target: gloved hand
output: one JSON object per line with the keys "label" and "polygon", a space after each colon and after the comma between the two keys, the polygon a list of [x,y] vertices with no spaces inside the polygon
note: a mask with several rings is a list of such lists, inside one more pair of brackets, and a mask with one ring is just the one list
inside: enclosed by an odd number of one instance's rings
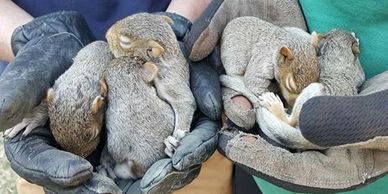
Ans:
{"label": "gloved hand", "polygon": [[192,126],[193,128],[192,132],[184,138],[172,157],[163,159],[155,163],[146,173],[143,178],[139,180],[134,185],[133,181],[124,180],[120,180],[117,186],[111,179],[93,172],[93,167],[98,165],[100,155],[97,151],[89,157],[89,161],[73,154],[60,150],[47,126],[33,130],[28,136],[20,140],[19,139],[20,134],[13,139],[5,141],[5,150],[8,158],[14,171],[30,182],[44,186],[46,192],[61,193],[120,193],[122,192],[131,194],[134,193],[169,193],[178,189],[190,183],[199,173],[201,164],[209,158],[216,148],[217,142],[217,134],[219,127],[218,123],[210,120],[198,112]]}
{"label": "gloved hand", "polygon": [[[197,112],[193,121],[192,128],[192,132],[183,139],[180,145],[175,152],[172,158],[164,159],[157,162],[147,171],[144,177],[136,182],[123,180],[118,181],[120,188],[111,180],[93,172],[93,166],[98,166],[99,156],[99,149],[86,160],[73,154],[59,150],[51,133],[47,126],[35,130],[28,136],[22,140],[18,140],[20,135],[11,140],[5,141],[5,148],[7,156],[11,163],[11,167],[21,176],[27,180],[33,183],[44,186],[47,193],[121,193],[121,190],[127,193],[168,193],[180,188],[189,183],[198,175],[200,168],[200,164],[207,160],[214,151],[217,143],[217,132],[219,128],[218,122],[207,118],[202,113]],[[53,28],[47,30],[52,31],[56,28],[64,29],[71,29],[77,32],[77,27],[71,26],[81,18],[73,12],[60,12],[62,13],[53,14],[36,19],[30,23],[26,24],[25,28],[33,29],[31,25],[43,23]],[[217,119],[220,108],[220,101],[212,102],[211,100],[217,100],[217,88],[212,90],[211,83],[206,83],[210,79],[199,79],[205,75],[198,73],[196,83],[208,85],[208,88],[199,90],[196,84],[192,84],[192,91],[198,95],[206,95],[210,96],[210,103],[204,98],[199,98],[198,104],[202,103],[205,111],[210,110],[206,113]],[[45,69],[52,61],[48,59],[57,58],[57,52],[46,54],[50,58],[38,63],[43,65],[41,66],[34,66],[34,70],[39,72],[44,65]],[[28,58],[31,63],[35,63],[42,58],[43,53],[39,59],[27,57],[42,48],[38,47],[32,47],[35,49],[26,49],[25,58]],[[83,45],[74,52],[72,56],[66,56],[69,62]],[[42,83],[50,86],[55,79]],[[12,43],[15,44],[21,41],[15,38]],[[19,60],[20,55],[17,55],[15,61]],[[18,106],[18,101],[13,102]],[[56,42],[50,42],[54,46]],[[15,62],[9,64],[14,66]],[[27,100],[30,96],[26,95]],[[54,72],[57,69],[52,68]],[[212,79],[217,76],[211,76]],[[67,48],[62,46],[61,49]],[[52,23],[60,23],[55,25]]]}
{"label": "gloved hand", "polygon": [[38,18],[27,24],[19,27],[15,30],[12,36],[12,49],[16,58],[8,64],[0,79],[0,113],[0,132],[15,125],[21,121],[34,107],[38,105],[45,95],[47,90],[54,82],[72,63],[72,59],[81,48],[93,40],[93,36],[87,26],[85,21],[76,12],[60,12]]}
{"label": "gloved hand", "polygon": [[300,9],[298,0],[275,0],[271,1],[259,0],[242,1],[226,0],[213,0],[208,7],[196,22],[193,22],[192,29],[185,39],[185,44],[186,52],[190,60],[197,61],[202,60],[210,54],[217,45],[224,29],[228,22],[238,17],[247,16],[254,16],[279,26],[287,26],[298,27],[302,29],[307,30],[306,24],[301,10]]}
{"label": "gloved hand", "polygon": [[[0,78],[0,98],[2,102],[0,112],[0,125],[2,130],[19,122],[45,97],[46,91],[63,72],[72,64],[72,60],[81,48],[90,43],[94,38],[83,18],[77,12],[59,12],[40,17],[16,29],[13,34],[11,42],[13,51],[16,57],[7,67]],[[105,177],[93,174],[93,166],[89,161],[73,154],[59,150],[51,133],[47,127],[42,127],[34,130],[29,136],[20,141],[20,135],[11,140],[5,140],[5,151],[13,169],[21,176],[30,182],[45,186],[45,190],[57,193],[90,193],[94,191],[106,192],[119,191],[118,187],[110,180]]]}
{"label": "gloved hand", "polygon": [[[217,45],[224,29],[228,22],[238,17],[245,16],[254,16],[281,26],[289,26],[298,27],[306,30],[306,25],[297,0],[280,1],[280,0],[271,1],[255,0],[247,2],[241,2],[229,0],[213,0],[200,18],[193,24],[192,29],[185,39],[185,47],[189,58],[194,61],[198,61],[208,56]],[[251,129],[255,123],[255,114],[253,109],[245,109],[240,106],[233,103],[233,97],[243,95],[238,92],[225,87],[223,87],[222,90],[223,105],[225,110],[225,114],[238,126],[247,130]]]}
{"label": "gloved hand", "polygon": [[300,120],[300,128],[303,136],[308,140],[316,145],[330,148],[323,150],[308,150],[300,152],[291,151],[281,147],[273,142],[266,140],[264,136],[240,133],[234,130],[230,131],[226,130],[221,133],[219,144],[219,149],[229,158],[247,170],[252,174],[292,191],[299,192],[336,192],[354,189],[374,181],[388,172],[387,159],[388,161],[388,125],[386,117],[388,113],[387,100],[386,96],[388,91],[388,71],[366,82],[359,96],[347,97],[318,97],[308,100],[302,109]]}
{"label": "gloved hand", "polygon": [[[260,130],[257,135],[242,133],[235,129],[227,128],[221,132],[219,140],[219,150],[230,159],[252,174],[292,191],[303,192],[332,192],[352,189],[369,183],[384,175],[388,170],[386,163],[388,158],[387,123],[388,108],[386,100],[388,76],[382,75],[369,81],[365,84],[361,95],[368,93],[368,95],[351,97],[318,97],[307,101],[302,110],[300,117],[300,126],[303,136],[316,145],[332,148],[319,151],[311,150],[300,152],[296,150],[287,150],[264,136]],[[219,1],[215,0],[199,21],[208,21],[195,24],[186,41],[189,55],[192,60],[198,60],[208,55],[218,42],[223,29],[230,20],[239,16],[248,15],[256,16],[275,24],[282,26],[286,24],[305,29],[304,19],[297,1],[271,1],[255,0],[245,3],[230,1]]]}

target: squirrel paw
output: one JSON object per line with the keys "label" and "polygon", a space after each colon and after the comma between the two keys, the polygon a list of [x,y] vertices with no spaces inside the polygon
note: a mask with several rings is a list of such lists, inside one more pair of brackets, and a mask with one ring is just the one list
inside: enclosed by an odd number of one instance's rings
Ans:
{"label": "squirrel paw", "polygon": [[174,131],[173,135],[176,139],[180,141],[181,140],[190,132],[188,131],[178,129]]}
{"label": "squirrel paw", "polygon": [[108,151],[107,147],[104,147],[104,148],[101,154],[100,161],[100,165],[96,167],[97,172],[100,174],[110,178],[114,180],[117,178],[116,173],[115,175],[114,168],[116,163],[113,159]]}
{"label": "squirrel paw", "polygon": [[176,137],[172,136],[168,136],[164,141],[165,146],[166,144],[165,153],[170,157],[172,157],[173,154],[177,148],[180,144],[180,139],[179,141]]}
{"label": "squirrel paw", "polygon": [[97,166],[96,169],[99,175],[100,174],[104,176],[108,177],[114,180],[118,177],[115,174],[113,167],[110,167],[102,164],[102,165]]}
{"label": "squirrel paw", "polygon": [[280,118],[284,116],[284,108],[283,104],[281,100],[278,96],[271,92],[267,92],[269,93],[265,93],[259,97],[259,102],[260,106],[264,107],[276,116]]}
{"label": "squirrel paw", "polygon": [[12,138],[14,137],[21,131],[25,128],[26,128],[21,137],[22,138],[26,136],[34,129],[39,126],[40,126],[40,124],[36,122],[35,123],[33,118],[26,118],[22,120],[23,121],[19,123],[13,127],[8,129],[4,132],[4,137],[7,138]]}

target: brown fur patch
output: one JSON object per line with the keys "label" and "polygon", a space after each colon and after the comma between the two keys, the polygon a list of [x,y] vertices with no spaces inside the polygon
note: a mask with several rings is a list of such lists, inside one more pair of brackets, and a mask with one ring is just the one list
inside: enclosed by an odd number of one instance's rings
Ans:
{"label": "brown fur patch", "polygon": [[133,164],[132,169],[132,171],[136,177],[142,177],[145,173],[145,171],[136,161],[132,160]]}

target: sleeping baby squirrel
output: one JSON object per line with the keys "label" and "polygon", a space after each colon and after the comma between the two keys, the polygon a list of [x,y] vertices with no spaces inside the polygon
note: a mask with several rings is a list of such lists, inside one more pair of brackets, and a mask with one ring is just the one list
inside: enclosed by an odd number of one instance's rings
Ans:
{"label": "sleeping baby squirrel", "polygon": [[[259,122],[260,126],[265,133],[273,139],[287,146],[295,148],[316,148],[306,140],[302,136],[299,129],[293,128],[298,126],[300,112],[303,105],[307,100],[315,96],[329,95],[338,96],[351,96],[357,94],[359,88],[365,80],[365,75],[359,61],[358,57],[360,52],[358,40],[353,33],[335,29],[324,35],[319,35],[319,42],[317,50],[319,63],[321,71],[319,83],[313,83],[304,90],[297,99],[292,111],[291,115],[287,115],[284,109],[283,104],[279,98],[273,93],[267,93],[260,97],[260,104],[264,107],[260,114]],[[281,121],[292,127],[279,127]]]}
{"label": "sleeping baby squirrel", "polygon": [[139,13],[127,17],[115,23],[105,34],[111,50],[116,58],[126,56],[133,57],[137,57],[145,61],[152,62],[158,67],[158,73],[152,83],[156,88],[158,96],[170,104],[174,112],[175,118],[173,137],[166,141],[166,152],[170,157],[174,150],[173,142],[180,141],[190,130],[191,123],[196,106],[194,97],[190,89],[189,76],[189,66],[182,52],[179,47],[174,33],[171,27],[172,21],[170,17],[144,13]]}
{"label": "sleeping baby squirrel", "polygon": [[103,123],[103,118],[105,110],[105,97],[107,93],[107,87],[105,81],[101,79],[104,70],[113,57],[106,42],[100,41],[96,41],[81,49],[75,58],[71,67],[55,81],[53,87],[48,90],[47,96],[28,118],[23,119],[23,121],[14,127],[6,131],[5,136],[12,138],[20,131],[26,128],[22,135],[25,136],[38,126],[42,126],[50,119],[50,128],[55,139],[63,149],[86,158],[97,146],[100,140],[100,134]]}
{"label": "sleeping baby squirrel", "polygon": [[[227,75],[221,75],[220,80],[225,87],[223,95],[225,112],[228,117],[234,122],[240,120],[243,126],[247,128],[252,127],[256,118],[255,114],[253,110],[248,114],[239,117],[238,114],[245,114],[241,111],[233,110],[234,106],[229,102],[232,97],[239,95],[243,95],[249,99],[256,109],[259,105],[256,99],[261,95],[267,92],[272,80],[276,80],[280,87],[282,95],[289,106],[293,105],[295,100],[302,90],[310,84],[317,81],[319,76],[319,70],[315,48],[317,44],[318,38],[317,33],[309,34],[298,28],[286,27],[282,28],[255,17],[241,17],[231,21],[224,30],[221,42],[221,59]],[[248,93],[241,93],[242,89]]]}
{"label": "sleeping baby squirrel", "polygon": [[172,108],[164,101],[158,97],[157,92],[151,84],[157,75],[158,69],[154,63],[150,62],[145,62],[141,59],[137,57],[131,57],[123,56],[114,59],[108,66],[104,75],[107,84],[109,88],[107,97],[108,105],[106,116],[107,142],[101,158],[101,164],[99,172],[112,178],[135,179],[142,177],[149,167],[157,161],[165,157],[165,147],[164,142],[166,139],[171,141],[174,146],[178,146],[178,141],[172,140],[171,135],[174,129],[174,116]]}

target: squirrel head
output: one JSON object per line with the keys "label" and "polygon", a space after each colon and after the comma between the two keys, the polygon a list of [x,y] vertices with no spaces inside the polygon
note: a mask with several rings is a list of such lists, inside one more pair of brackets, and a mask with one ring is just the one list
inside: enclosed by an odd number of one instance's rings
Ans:
{"label": "squirrel head", "polygon": [[317,34],[313,33],[310,41],[303,39],[292,39],[285,45],[279,48],[278,63],[278,81],[283,96],[286,100],[289,106],[293,105],[296,99],[303,89],[312,83],[318,81],[319,77],[319,67],[317,58],[315,41],[318,39]]}
{"label": "squirrel head", "polygon": [[[94,151],[99,141],[100,133],[102,128],[105,105],[105,96],[107,92],[107,87],[104,81],[100,81],[100,94],[90,103],[85,103],[83,99],[81,103],[75,102],[73,98],[70,103],[55,92],[53,88],[48,89],[46,100],[48,107],[48,111],[50,119],[50,127],[56,140],[62,147],[68,151],[81,156],[82,157],[86,157]],[[69,145],[70,139],[72,134],[69,134],[69,128],[81,135],[82,141],[77,145]],[[84,97],[77,96],[81,99]],[[59,92],[57,93],[64,94]],[[79,95],[81,95],[82,91]]]}
{"label": "squirrel head", "polygon": [[360,63],[359,59],[360,51],[360,43],[358,37],[357,39],[354,33],[353,33],[338,29],[334,29],[323,35],[319,35],[320,39],[317,49],[318,58],[325,63],[325,68],[332,68],[331,72],[336,72],[341,76],[345,75],[354,82],[355,86],[360,87],[365,80],[365,75]]}
{"label": "squirrel head", "polygon": [[139,57],[147,61],[153,61],[161,57],[172,50],[177,47],[178,44],[174,33],[171,27],[172,21],[170,17],[145,13],[139,13],[127,17],[117,22],[107,31],[106,36],[110,49],[116,58],[124,56],[134,56]]}

